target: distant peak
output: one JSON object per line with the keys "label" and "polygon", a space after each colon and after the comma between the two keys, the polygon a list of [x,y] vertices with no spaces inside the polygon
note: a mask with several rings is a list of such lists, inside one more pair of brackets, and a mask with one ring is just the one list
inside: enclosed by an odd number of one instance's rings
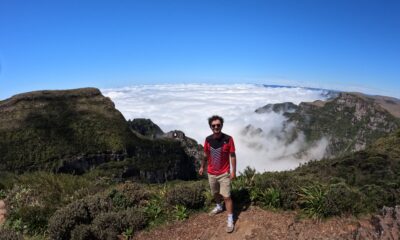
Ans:
{"label": "distant peak", "polygon": [[100,90],[96,88],[92,88],[88,87],[89,88],[83,88],[64,90],[42,90],[23,93],[18,94],[11,97],[2,101],[0,101],[0,105],[8,104],[12,104],[21,101],[27,101],[32,100],[45,99],[49,100],[58,98],[81,97],[92,97],[102,95]]}

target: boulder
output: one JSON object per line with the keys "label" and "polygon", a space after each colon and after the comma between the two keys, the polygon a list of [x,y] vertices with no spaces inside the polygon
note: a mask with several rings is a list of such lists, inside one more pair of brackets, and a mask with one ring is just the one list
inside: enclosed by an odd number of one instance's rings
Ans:
{"label": "boulder", "polygon": [[356,232],[355,237],[356,240],[368,239],[375,240],[396,240],[400,239],[400,205],[395,207],[383,207],[379,214],[372,216],[370,221],[370,225],[360,225]]}

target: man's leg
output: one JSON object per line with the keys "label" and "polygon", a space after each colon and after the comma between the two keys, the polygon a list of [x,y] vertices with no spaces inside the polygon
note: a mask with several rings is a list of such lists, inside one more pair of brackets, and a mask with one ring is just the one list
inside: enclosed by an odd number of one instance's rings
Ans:
{"label": "man's leg", "polygon": [[233,202],[231,198],[232,197],[224,197],[225,206],[227,211],[228,216],[229,214],[233,214]]}
{"label": "man's leg", "polygon": [[229,234],[230,233],[234,231],[233,212],[233,202],[231,196],[231,184],[230,177],[229,173],[222,176],[221,177],[219,181],[220,183],[220,192],[224,199],[225,204],[228,216],[227,222],[227,226],[226,230]]}
{"label": "man's leg", "polygon": [[219,213],[223,211],[222,204],[223,196],[219,193],[220,191],[220,185],[217,179],[217,176],[209,174],[208,176],[210,187],[211,193],[213,194],[215,202],[216,202],[216,207],[208,214],[211,216],[212,216]]}

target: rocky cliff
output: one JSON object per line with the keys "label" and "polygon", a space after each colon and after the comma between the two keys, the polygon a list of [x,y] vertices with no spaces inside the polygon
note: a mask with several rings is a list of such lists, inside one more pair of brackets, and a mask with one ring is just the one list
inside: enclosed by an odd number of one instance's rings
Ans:
{"label": "rocky cliff", "polygon": [[75,90],[57,91],[39,91],[20,94],[0,102],[0,171],[10,171],[19,172],[39,170],[74,173],[80,174],[96,167],[103,167],[105,170],[112,165],[117,175],[124,176],[134,176],[156,182],[160,182],[174,178],[190,179],[195,177],[194,164],[179,144],[173,141],[144,139],[132,131],[121,113],[115,109],[113,102],[108,98],[104,97],[98,89],[89,88]]}
{"label": "rocky cliff", "polygon": [[158,138],[164,135],[164,133],[159,126],[154,123],[149,119],[139,118],[137,118],[132,120],[128,120],[128,124],[131,130],[135,131],[139,133],[144,136],[146,136],[153,139]]}
{"label": "rocky cliff", "polygon": [[200,166],[200,160],[204,158],[203,152],[204,150],[202,145],[197,143],[194,139],[187,137],[184,132],[178,130],[174,130],[167,133],[163,135],[163,138],[166,138],[173,139],[180,142],[182,147],[183,147],[187,155],[191,157],[196,164],[196,173]]}

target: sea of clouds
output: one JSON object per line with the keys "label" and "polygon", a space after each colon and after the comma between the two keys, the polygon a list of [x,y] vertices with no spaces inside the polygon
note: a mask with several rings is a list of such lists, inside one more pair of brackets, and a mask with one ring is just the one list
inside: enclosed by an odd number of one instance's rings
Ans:
{"label": "sea of clouds", "polygon": [[[189,137],[195,139],[198,143],[203,144],[205,137],[212,133],[208,125],[208,117],[215,114],[222,116],[225,120],[223,131],[227,134],[233,136],[237,152],[237,170],[241,171],[248,166],[255,168],[258,172],[288,170],[296,167],[301,163],[313,159],[319,159],[323,157],[327,144],[327,139],[322,139],[300,155],[296,154],[305,148],[304,136],[300,136],[288,145],[281,127],[286,119],[283,115],[274,112],[261,114],[255,113],[256,109],[271,103],[291,102],[295,104],[325,99],[324,91],[303,88],[275,87],[266,87],[262,85],[248,84],[230,84],[225,85],[203,84],[169,84],[167,85],[142,85],[111,89],[101,89],[104,95],[110,97],[126,119],[143,118],[149,118],[165,132],[176,130],[181,130]],[[255,134],[251,131],[243,131],[250,124],[254,129],[261,128],[262,134]],[[288,125],[286,130],[294,125]]]}

